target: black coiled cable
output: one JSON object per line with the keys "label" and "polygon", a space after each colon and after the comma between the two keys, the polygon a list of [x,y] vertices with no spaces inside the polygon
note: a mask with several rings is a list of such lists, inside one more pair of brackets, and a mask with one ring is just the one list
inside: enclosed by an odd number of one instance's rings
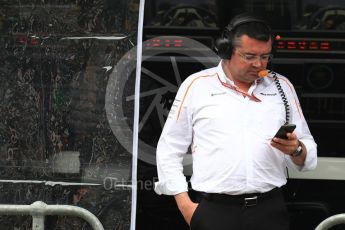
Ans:
{"label": "black coiled cable", "polygon": [[288,101],[286,96],[284,92],[278,79],[277,74],[273,71],[269,71],[269,73],[273,74],[273,76],[274,82],[281,97],[284,104],[285,112],[286,116],[286,120],[285,124],[288,124],[290,119],[290,109]]}

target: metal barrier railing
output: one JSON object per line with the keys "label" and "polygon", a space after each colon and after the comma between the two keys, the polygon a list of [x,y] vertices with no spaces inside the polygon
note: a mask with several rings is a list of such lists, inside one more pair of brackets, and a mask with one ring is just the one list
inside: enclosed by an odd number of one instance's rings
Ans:
{"label": "metal barrier railing", "polygon": [[103,226],[97,217],[87,210],[76,206],[68,205],[48,205],[41,201],[37,201],[30,205],[12,205],[0,204],[0,215],[31,215],[33,219],[32,220],[32,230],[44,230],[45,224],[45,216],[49,215],[74,216],[82,218],[86,221],[92,226],[94,230],[104,230]]}
{"label": "metal barrier railing", "polygon": [[345,224],[345,214],[338,214],[329,217],[324,220],[317,226],[315,230],[325,230],[329,229],[334,226],[337,225],[341,224]]}

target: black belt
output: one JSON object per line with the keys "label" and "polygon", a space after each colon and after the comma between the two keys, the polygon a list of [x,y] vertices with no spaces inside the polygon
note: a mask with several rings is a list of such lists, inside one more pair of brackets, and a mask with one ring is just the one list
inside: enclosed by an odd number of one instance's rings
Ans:
{"label": "black belt", "polygon": [[267,192],[261,193],[255,193],[236,195],[232,195],[213,193],[197,192],[197,194],[201,196],[203,198],[209,201],[217,202],[225,204],[227,203],[232,204],[239,204],[244,206],[245,207],[255,206],[256,205],[261,201],[269,198],[276,194],[280,193],[280,188],[275,188]]}

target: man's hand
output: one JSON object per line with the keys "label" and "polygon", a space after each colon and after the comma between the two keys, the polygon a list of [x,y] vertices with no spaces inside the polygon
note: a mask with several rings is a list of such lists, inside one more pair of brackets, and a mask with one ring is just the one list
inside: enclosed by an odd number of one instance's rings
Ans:
{"label": "man's hand", "polygon": [[287,135],[288,139],[282,139],[274,137],[271,142],[271,145],[276,148],[283,152],[285,154],[290,155],[294,153],[298,147],[301,142],[302,148],[303,150],[301,155],[297,157],[291,157],[294,163],[301,166],[303,165],[307,154],[306,148],[302,142],[298,140],[298,139],[295,133],[287,133]]}
{"label": "man's hand", "polygon": [[191,201],[189,197],[187,192],[185,192],[175,195],[175,199],[179,209],[188,225],[190,225],[191,220],[194,213],[198,205],[198,204]]}
{"label": "man's hand", "polygon": [[283,139],[275,137],[272,140],[271,145],[276,148],[288,155],[290,155],[298,148],[299,144],[299,142],[297,136],[293,133],[287,133],[287,135],[288,139]]}

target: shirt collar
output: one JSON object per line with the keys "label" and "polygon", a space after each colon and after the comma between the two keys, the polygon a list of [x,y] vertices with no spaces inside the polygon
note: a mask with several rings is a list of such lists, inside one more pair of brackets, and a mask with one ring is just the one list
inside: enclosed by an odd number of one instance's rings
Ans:
{"label": "shirt collar", "polygon": [[223,86],[235,91],[238,93],[243,94],[241,95],[246,96],[253,100],[257,102],[261,102],[261,100],[254,95],[253,96],[253,92],[257,85],[257,83],[255,80],[254,84],[252,84],[248,92],[245,92],[243,91],[235,85],[233,81],[226,76],[222,66],[222,62],[220,62],[217,68],[217,72],[218,78],[220,82]]}
{"label": "shirt collar", "polygon": [[222,82],[226,82],[228,84],[234,85],[234,82],[227,77],[224,71],[222,66],[223,60],[221,60],[218,65],[217,68],[217,73],[219,78]]}
{"label": "shirt collar", "polygon": [[[234,81],[227,77],[222,66],[222,64],[223,60],[221,60],[218,65],[217,68],[217,73],[219,77],[219,78],[222,82],[226,82],[226,83],[231,85],[235,87],[236,87]],[[256,80],[255,80],[253,84],[251,86],[249,92],[250,90],[250,94],[263,80],[264,79],[260,78]]]}

